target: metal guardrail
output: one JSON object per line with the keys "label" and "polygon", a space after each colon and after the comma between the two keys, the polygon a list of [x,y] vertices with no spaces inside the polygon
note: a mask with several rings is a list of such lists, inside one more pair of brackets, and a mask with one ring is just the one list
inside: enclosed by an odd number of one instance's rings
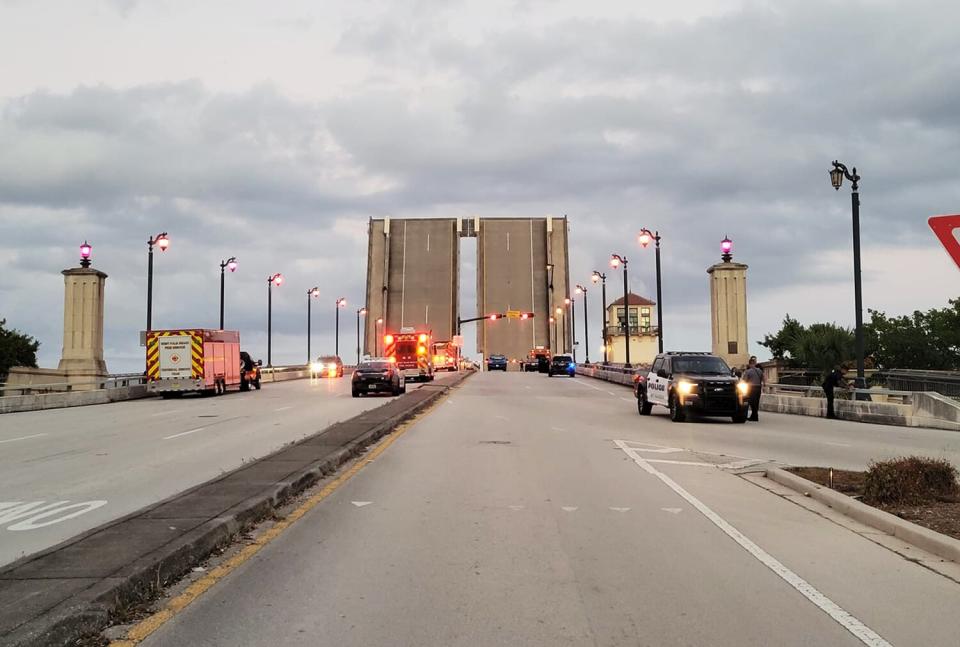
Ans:
{"label": "metal guardrail", "polygon": [[[910,391],[872,388],[870,389],[836,389],[835,394],[836,398],[863,401],[871,400],[876,397],[882,397],[885,401],[906,404],[911,404],[914,392]],[[797,385],[774,383],[763,385],[763,392],[776,395],[784,395],[798,397],[812,397],[821,398],[825,397],[822,387],[818,386]]]}

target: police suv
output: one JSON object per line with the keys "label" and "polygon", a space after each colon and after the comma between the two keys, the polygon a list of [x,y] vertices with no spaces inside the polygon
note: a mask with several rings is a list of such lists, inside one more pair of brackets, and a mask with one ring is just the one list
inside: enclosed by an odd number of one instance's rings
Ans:
{"label": "police suv", "polygon": [[669,409],[671,421],[683,423],[689,410],[707,416],[730,416],[735,423],[746,422],[749,386],[732,375],[732,371],[723,359],[709,353],[697,352],[670,352],[658,354],[647,376],[637,376],[634,385],[640,415],[650,415],[653,405],[660,405]]}

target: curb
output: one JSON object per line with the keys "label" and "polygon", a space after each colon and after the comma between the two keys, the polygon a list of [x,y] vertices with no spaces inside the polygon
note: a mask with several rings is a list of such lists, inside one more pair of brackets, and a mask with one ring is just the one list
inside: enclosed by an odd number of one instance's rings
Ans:
{"label": "curb", "polygon": [[[410,406],[378,422],[349,442],[279,481],[264,486],[263,491],[238,503],[220,515],[205,522],[152,551],[138,557],[115,573],[102,578],[22,623],[0,637],[0,643],[6,647],[63,647],[76,644],[80,638],[101,631],[108,626],[113,609],[118,606],[135,603],[143,598],[143,593],[155,590],[157,582],[163,584],[177,579],[203,560],[219,546],[230,542],[231,537],[266,516],[274,509],[331,473],[371,444],[430,406],[470,376],[473,372],[465,372],[449,383],[424,390],[425,397],[413,398]],[[271,459],[285,451],[335,430],[347,428],[355,418],[377,411],[378,407],[331,426],[301,441],[203,484],[198,485],[167,499],[88,531],[59,545],[21,559],[0,569],[0,598],[29,597],[29,591],[18,589],[18,584],[33,581],[29,579],[7,579],[3,576],[40,558],[64,550],[82,539],[105,531],[190,495],[199,489]]]}
{"label": "curb", "polygon": [[916,546],[943,559],[960,564],[960,541],[915,524],[894,515],[868,505],[841,493],[798,476],[780,468],[767,469],[764,476],[803,495],[808,496],[851,518]]}

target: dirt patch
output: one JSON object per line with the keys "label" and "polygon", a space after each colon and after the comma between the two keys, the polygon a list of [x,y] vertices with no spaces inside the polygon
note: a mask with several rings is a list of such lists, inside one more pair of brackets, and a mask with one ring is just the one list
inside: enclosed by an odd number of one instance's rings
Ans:
{"label": "dirt patch", "polygon": [[[929,529],[960,540],[960,500],[947,499],[931,501],[921,505],[874,505],[879,509]],[[830,468],[818,467],[797,467],[787,469],[796,475],[857,499],[863,502],[864,486],[866,482],[866,472],[834,469],[832,487],[830,481]]]}

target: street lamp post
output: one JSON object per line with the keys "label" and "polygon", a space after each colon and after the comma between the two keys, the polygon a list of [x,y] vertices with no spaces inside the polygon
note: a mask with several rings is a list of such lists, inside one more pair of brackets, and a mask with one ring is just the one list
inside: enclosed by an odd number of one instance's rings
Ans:
{"label": "street lamp post", "polygon": [[[565,339],[566,333],[565,324],[562,328],[559,323],[564,309],[557,305],[555,308],[555,333],[556,345],[559,353],[566,353],[566,343]],[[563,337],[558,334],[561,332],[565,333]]]}
{"label": "street lamp post", "polygon": [[379,318],[376,320],[375,333],[375,355],[380,358],[380,340],[381,334],[379,330],[383,323],[383,318]]}
{"label": "street lamp post", "polygon": [[92,246],[85,240],[83,244],[80,247],[80,253],[81,259],[80,264],[82,268],[89,268],[91,264],[91,260]]}
{"label": "street lamp post", "polygon": [[587,300],[587,288],[577,283],[575,290],[576,294],[582,294],[584,302],[584,332],[585,354],[585,364],[590,365],[589,352],[588,315]]}
{"label": "street lamp post", "polygon": [[554,343],[552,349],[553,355],[558,354],[556,346],[557,340],[557,319],[553,316],[549,316],[549,322],[553,324],[553,333]]}
{"label": "street lamp post", "polygon": [[856,388],[866,388],[864,369],[864,342],[862,314],[861,260],[860,256],[859,191],[859,182],[860,178],[855,167],[850,172],[844,164],[834,160],[832,163],[833,167],[829,172],[832,186],[838,191],[841,187],[844,177],[852,182],[852,191],[851,195],[852,211],[853,246],[855,303],[855,320],[856,324],[855,335],[857,369]]}
{"label": "street lamp post", "polygon": [[147,305],[147,313],[146,332],[152,331],[152,302],[153,280],[153,250],[154,246],[160,247],[161,252],[166,251],[170,243],[167,232],[163,232],[148,239],[148,250]]}
{"label": "street lamp post", "polygon": [[319,297],[320,292],[318,286],[308,289],[306,293],[307,299],[307,362],[308,366],[312,360],[311,345],[312,331],[311,333],[312,323],[311,321],[312,317],[311,310],[312,304],[311,299]]}
{"label": "street lamp post", "polygon": [[361,345],[360,338],[360,317],[367,314],[367,311],[365,307],[363,307],[357,310],[357,366],[359,366],[360,362]]}
{"label": "street lamp post", "polygon": [[661,276],[660,245],[661,238],[658,231],[651,233],[649,229],[643,228],[639,234],[638,239],[642,247],[646,248],[652,240],[655,241],[656,275],[657,304],[658,348],[659,353],[663,353],[663,338],[662,315],[663,308],[662,301]]}
{"label": "street lamp post", "polygon": [[[575,304],[573,299],[568,297],[564,299],[568,311],[564,313],[567,318],[570,322],[571,351],[574,362],[576,362],[576,352],[577,348],[575,322]],[[567,332],[565,327],[564,332],[566,338]]]}
{"label": "street lamp post", "polygon": [[625,368],[632,368],[630,360],[630,335],[629,314],[628,267],[628,258],[616,254],[612,254],[610,262],[611,266],[615,269],[622,264],[623,268],[624,315],[623,325],[625,333]]}
{"label": "street lamp post", "polygon": [[595,283],[602,282],[602,306],[603,310],[601,319],[602,323],[602,334],[604,354],[604,365],[608,364],[608,357],[607,328],[608,324],[607,317],[606,280],[606,275],[595,270],[592,275],[591,280]]}
{"label": "street lamp post", "polygon": [[236,271],[238,264],[236,257],[230,257],[229,259],[221,261],[220,266],[221,273],[220,282],[220,306],[219,329],[224,330],[224,306],[225,284],[225,269],[229,268],[232,273]]}
{"label": "street lamp post", "polygon": [[272,368],[272,287],[275,285],[280,286],[283,281],[283,277],[281,273],[277,273],[267,278],[268,288],[268,347],[267,351],[268,359],[267,366]]}
{"label": "street lamp post", "polygon": [[340,309],[346,306],[346,300],[343,296],[336,300],[335,309],[335,355],[339,358],[339,313]]}

